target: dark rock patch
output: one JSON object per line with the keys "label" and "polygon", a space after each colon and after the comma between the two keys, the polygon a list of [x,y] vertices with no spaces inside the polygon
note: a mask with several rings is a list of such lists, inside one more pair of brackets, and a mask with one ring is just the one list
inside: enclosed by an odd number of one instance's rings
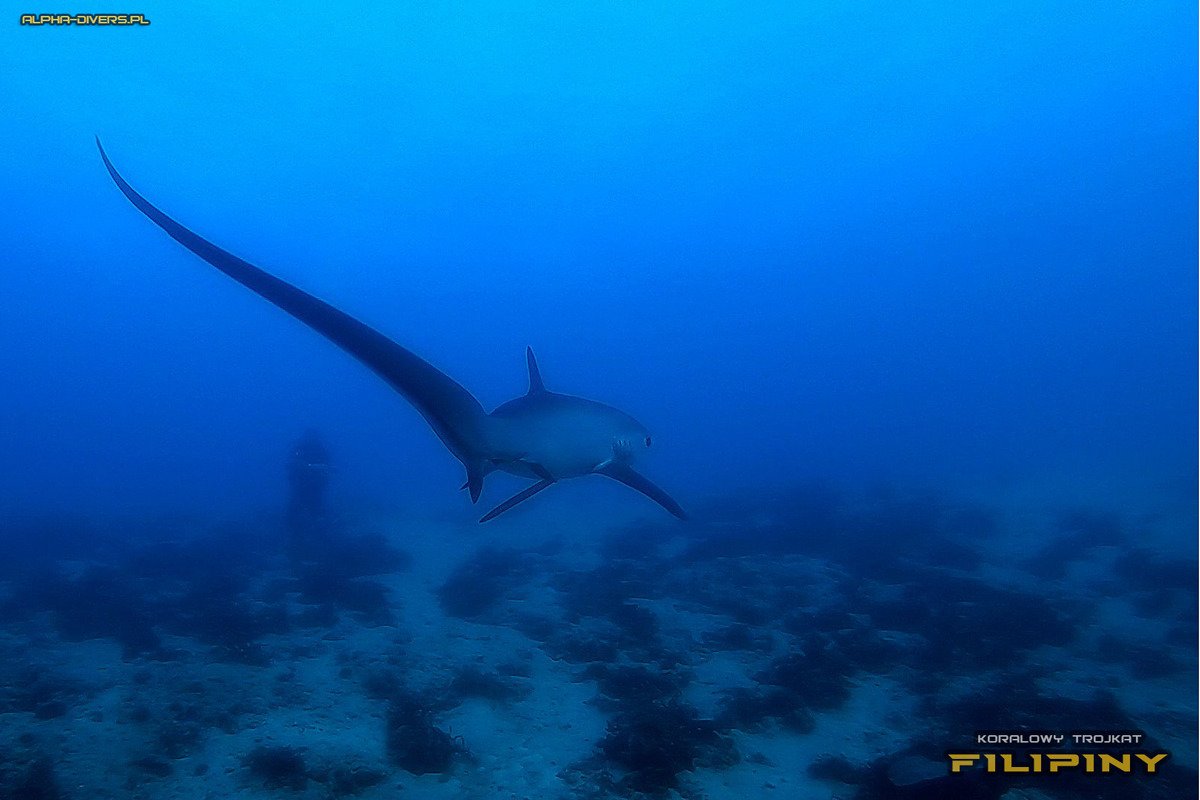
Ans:
{"label": "dark rock patch", "polygon": [[745,651],[767,653],[774,649],[775,639],[768,633],[758,631],[746,624],[736,623],[716,630],[704,632],[701,636],[702,643],[710,649],[720,651]]}
{"label": "dark rock patch", "polygon": [[11,712],[22,712],[33,713],[37,719],[46,720],[64,716],[87,696],[91,694],[91,690],[79,682],[65,678],[45,666],[31,665],[17,668],[9,674],[0,674],[0,713]]}
{"label": "dark rock patch", "polygon": [[455,569],[439,589],[438,594],[442,609],[452,616],[465,619],[476,619],[493,610],[507,592],[525,583],[532,573],[531,555],[513,549],[501,549],[484,547]]}
{"label": "dark rock patch", "polygon": [[690,676],[651,669],[643,666],[592,664],[581,673],[580,677],[597,681],[599,692],[611,702],[600,703],[600,707],[610,710],[632,706],[642,706],[667,703],[678,699]]}
{"label": "dark rock patch", "polygon": [[1058,580],[1066,576],[1071,565],[1087,558],[1097,547],[1122,545],[1129,539],[1120,521],[1115,515],[1094,512],[1080,509],[1061,514],[1055,523],[1047,544],[1022,563],[1022,567],[1037,577],[1052,580]]}
{"label": "dark rock patch", "polygon": [[0,762],[0,796],[8,800],[60,800],[65,796],[62,791],[51,760],[47,757],[38,755],[30,759],[12,763]]}
{"label": "dark rock patch", "polygon": [[270,789],[286,789],[294,791],[304,791],[309,779],[303,751],[297,748],[282,746],[264,746],[255,747],[243,759],[243,764],[249,775],[249,782]]}
{"label": "dark rock patch", "polygon": [[28,602],[34,609],[47,609],[53,611],[59,635],[69,641],[103,638],[110,638],[121,644],[128,658],[155,650],[161,645],[153,627],[154,613],[134,580],[120,570],[107,567],[92,567],[76,579],[57,578],[30,588]]}
{"label": "dark rock patch", "polygon": [[813,635],[804,640],[799,650],[777,658],[753,677],[761,685],[779,687],[792,693],[805,707],[816,710],[827,710],[839,707],[850,697],[850,678],[856,667],[841,651],[835,642]]}
{"label": "dark rock patch", "polygon": [[192,590],[177,599],[169,610],[174,614],[163,623],[165,627],[175,633],[191,637],[213,648],[213,654],[218,660],[253,665],[266,665],[270,659],[258,641],[267,635],[281,635],[290,631],[290,622],[285,608],[276,604],[255,603],[238,595],[212,594]]}
{"label": "dark rock patch", "polygon": [[359,763],[338,763],[326,769],[312,769],[309,776],[314,780],[325,785],[330,796],[335,798],[360,794],[367,789],[376,786],[386,780],[387,774],[381,770]]}
{"label": "dark rock patch", "polygon": [[328,569],[321,565],[307,568],[298,578],[296,587],[300,593],[300,602],[321,608],[312,619],[328,618],[332,611],[339,609],[354,613],[362,623],[373,626],[395,624],[386,587],[379,582],[349,575],[337,569]]}
{"label": "dark rock patch", "polygon": [[553,658],[575,664],[582,664],[598,662],[615,662],[619,657],[618,648],[609,638],[590,636],[580,630],[570,629],[563,635],[545,642],[544,650]]}
{"label": "dark rock patch", "polygon": [[133,761],[130,765],[133,769],[142,774],[156,778],[165,778],[171,776],[174,770],[172,764],[168,761],[160,757],[151,755]]}
{"label": "dark rock patch", "polygon": [[421,702],[418,697],[398,696],[391,700],[386,723],[386,749],[390,760],[397,766],[413,774],[420,775],[432,773],[449,773],[458,759],[470,756],[462,737],[455,737],[434,725],[432,710]]}
{"label": "dark rock patch", "polygon": [[605,736],[598,746],[599,752],[625,774],[620,786],[626,790],[660,796],[680,786],[680,773],[699,767],[726,768],[737,763],[739,757],[733,742],[719,730],[713,721],[700,719],[692,707],[676,702],[627,708],[609,722]]}
{"label": "dark rock patch", "polygon": [[812,762],[806,771],[809,776],[819,780],[855,785],[864,781],[867,777],[869,771],[864,767],[854,764],[841,755],[823,755]]}
{"label": "dark rock patch", "polygon": [[724,729],[733,729],[751,732],[763,731],[769,721],[775,721],[783,728],[792,732],[803,734],[811,732],[815,727],[815,720],[810,710],[805,706],[801,697],[785,689],[769,687],[751,689],[740,687],[723,690],[716,721]]}
{"label": "dark rock patch", "polygon": [[[1087,610],[1077,604],[1069,605],[1046,597],[1007,589],[958,575],[930,569],[918,580],[906,583],[902,599],[884,601],[860,600],[875,627],[920,635],[926,642],[911,657],[929,669],[960,674],[1017,664],[1029,650],[1043,645],[1064,646],[1070,643],[1087,619]],[[1021,620],[1020,626],[1012,624],[1013,620]]]}
{"label": "dark rock patch", "polygon": [[505,704],[524,699],[533,691],[528,683],[510,676],[502,676],[495,672],[486,672],[474,666],[465,666],[456,670],[454,676],[442,693],[447,698],[446,702],[456,706],[468,698],[478,698],[501,704]]}
{"label": "dark rock patch", "polygon": [[1177,589],[1184,590],[1194,599],[1198,585],[1198,570],[1196,560],[1173,558],[1146,548],[1135,548],[1129,551],[1114,565],[1114,574],[1126,591],[1133,590],[1148,592],[1154,592],[1166,589]]}

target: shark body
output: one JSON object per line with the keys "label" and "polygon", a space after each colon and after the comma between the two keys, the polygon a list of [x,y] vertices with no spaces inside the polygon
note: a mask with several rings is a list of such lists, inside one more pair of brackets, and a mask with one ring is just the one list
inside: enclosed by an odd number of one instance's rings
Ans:
{"label": "shark body", "polygon": [[593,474],[605,475],[642,493],[682,520],[687,518],[683,510],[670,496],[631,467],[636,452],[651,446],[651,434],[627,413],[601,403],[546,390],[532,348],[526,351],[529,380],[529,393],[509,401],[488,414],[469,391],[425,360],[346,313],[218,247],[170,218],[131,187],[114,167],[97,138],[97,144],[109,175],[128,200],[166,233],[209,264],[314,329],[375,372],[414,406],[453,455],[464,465],[471,502],[478,501],[486,475],[497,470],[538,480],[484,515],[479,522],[487,522],[561,480]]}

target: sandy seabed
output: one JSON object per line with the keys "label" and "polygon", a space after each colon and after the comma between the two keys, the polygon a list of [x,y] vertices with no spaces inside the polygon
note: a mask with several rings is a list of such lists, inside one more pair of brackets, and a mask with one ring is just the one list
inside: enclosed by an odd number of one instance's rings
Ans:
{"label": "sandy seabed", "polygon": [[28,538],[0,578],[0,798],[396,797],[446,798],[767,797],[782,798],[1091,797],[1094,777],[1057,781],[950,778],[943,754],[970,744],[974,729],[1139,729],[1172,754],[1167,772],[1125,781],[1108,797],[1171,797],[1196,783],[1196,567],[1193,555],[1163,546],[1186,519],[1031,505],[989,509],[974,502],[892,492],[841,494],[818,486],[730,503],[683,526],[653,513],[613,520],[613,509],[576,510],[548,504],[480,528],[470,522],[393,516],[340,526],[327,550],[296,562],[285,557],[272,521],[247,522],[219,532],[147,527],[120,544],[64,545],[65,534],[39,550],[36,529],[9,531]]}

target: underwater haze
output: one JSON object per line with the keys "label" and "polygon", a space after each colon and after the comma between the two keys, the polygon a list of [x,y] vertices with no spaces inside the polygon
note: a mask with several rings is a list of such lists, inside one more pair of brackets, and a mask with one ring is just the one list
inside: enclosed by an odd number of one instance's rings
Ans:
{"label": "underwater haze", "polygon": [[[1172,754],[1170,770],[1121,782],[1119,798],[1182,796],[1196,784],[1197,60],[1195,6],[1179,2],[653,3],[178,4],[152,1],[134,8],[66,8],[66,12],[143,13],[149,26],[20,25],[15,12],[0,21],[1,340],[0,521],[8,555],[0,577],[0,796],[352,796],[683,797],[784,796],[991,797],[1031,787],[1057,798],[1099,796],[1086,776],[1053,783],[950,783],[943,757],[977,729],[1140,730]],[[524,349],[533,347],[548,389],[616,406],[654,435],[637,468],[689,512],[686,524],[623,485],[594,476],[559,483],[482,527],[478,517],[530,481],[493,473],[473,506],[459,464],[409,402],[355,359],[178,245],[121,197],[96,150],[97,135],[120,174],[152,203],[199,235],[372,326],[463,384],[488,411],[528,390]]]}
{"label": "underwater haze", "polygon": [[400,399],[329,345],[196,261],[133,213],[108,182],[92,141],[100,133],[118,167],[153,202],[202,235],[358,316],[450,373],[490,408],[524,390],[523,347],[535,346],[550,387],[626,408],[656,433],[653,469],[693,499],[718,489],[817,476],[1012,481],[1049,476],[1084,486],[1179,481],[1191,489],[1195,475],[1196,179],[1193,27],[1185,4],[932,4],[877,8],[832,4],[662,6],[605,4],[589,10],[506,3],[339,10],[321,3],[262,9],[146,7],[147,28],[17,28],[4,32],[4,171],[11,198],[3,223],[6,368],[14,389],[3,398],[8,469],[4,505],[130,508],[259,505],[296,430],[313,425],[337,440],[350,484],[381,503],[453,490],[458,468]]}

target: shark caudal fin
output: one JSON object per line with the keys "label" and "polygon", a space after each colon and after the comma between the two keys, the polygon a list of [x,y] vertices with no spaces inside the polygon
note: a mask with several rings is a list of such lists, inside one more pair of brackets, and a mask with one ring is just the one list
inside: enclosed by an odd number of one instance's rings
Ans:
{"label": "shark caudal fin", "polygon": [[363,323],[315,297],[216,246],[175,221],[139,194],[116,170],[97,137],[97,145],[108,173],[121,192],[137,209],[179,243],[223,273],[288,313],[329,340],[367,366],[409,401],[424,418],[447,447],[466,466],[472,499],[478,498],[486,471],[482,465],[490,455],[487,451],[489,417],[476,399],[462,386],[423,359]]}

